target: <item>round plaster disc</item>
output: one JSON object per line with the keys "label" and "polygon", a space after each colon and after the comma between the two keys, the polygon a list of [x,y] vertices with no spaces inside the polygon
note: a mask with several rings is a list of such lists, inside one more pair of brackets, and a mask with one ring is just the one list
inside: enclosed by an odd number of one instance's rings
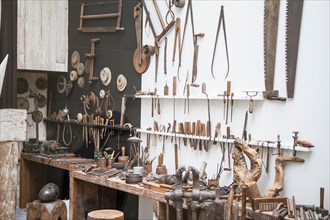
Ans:
{"label": "round plaster disc", "polygon": [[70,73],[70,80],[73,81],[77,80],[78,78],[78,74],[76,70],[72,70]]}
{"label": "round plaster disc", "polygon": [[66,83],[67,85],[66,78],[62,75],[60,75],[57,80],[57,89],[59,93],[64,93],[64,92],[66,88]]}
{"label": "round plaster disc", "polygon": [[24,109],[28,111],[29,109],[29,103],[27,99],[23,97],[18,97],[17,100],[17,108],[20,109]]}
{"label": "round plaster disc", "polygon": [[100,98],[104,98],[105,96],[105,92],[102,88],[102,90],[100,90],[99,94]]}
{"label": "round plaster disc", "polygon": [[79,88],[84,88],[84,82],[85,84],[84,79],[84,77],[80,76],[78,79],[78,82],[77,83]]}
{"label": "round plaster disc", "polygon": [[111,72],[109,68],[108,67],[104,67],[100,72],[100,78],[103,84],[103,85],[108,86],[111,81]]}
{"label": "round plaster disc", "polygon": [[76,69],[78,65],[80,62],[80,55],[78,51],[74,51],[72,54],[71,59],[71,64],[74,69]]}
{"label": "round plaster disc", "polygon": [[47,102],[47,100],[45,96],[41,94],[38,96],[38,107],[41,108],[45,107]]}
{"label": "round plaster disc", "polygon": [[77,67],[77,71],[78,75],[83,75],[83,74],[85,71],[85,65],[83,63],[79,63]]}
{"label": "round plaster disc", "polygon": [[39,90],[43,90],[47,88],[47,80],[44,78],[38,78],[36,81],[36,86]]}
{"label": "round plaster disc", "polygon": [[135,69],[138,73],[142,74],[148,69],[150,62],[150,55],[148,55],[144,54],[141,50],[141,62],[139,65],[138,52],[138,48],[137,48],[134,53],[133,58],[133,64]]}
{"label": "round plaster disc", "polygon": [[117,78],[117,89],[120,91],[126,90],[125,89],[127,85],[127,81],[124,75],[122,74],[120,74]]}
{"label": "round plaster disc", "polygon": [[41,122],[43,118],[43,113],[40,111],[36,111],[32,112],[32,120],[37,123]]}
{"label": "round plaster disc", "polygon": [[28,83],[26,79],[21,77],[18,77],[17,80],[17,92],[18,94],[22,94],[27,92],[29,88]]}

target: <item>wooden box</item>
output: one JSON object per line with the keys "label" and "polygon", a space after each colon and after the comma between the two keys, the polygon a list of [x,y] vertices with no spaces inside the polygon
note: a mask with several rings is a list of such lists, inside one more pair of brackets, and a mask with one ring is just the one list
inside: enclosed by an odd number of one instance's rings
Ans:
{"label": "wooden box", "polygon": [[26,141],[27,137],[27,112],[26,110],[18,109],[0,109],[0,142],[13,141]]}

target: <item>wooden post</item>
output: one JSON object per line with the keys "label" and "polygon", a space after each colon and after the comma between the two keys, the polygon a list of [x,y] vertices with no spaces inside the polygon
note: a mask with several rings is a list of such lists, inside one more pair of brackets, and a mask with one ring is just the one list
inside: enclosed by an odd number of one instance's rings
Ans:
{"label": "wooden post", "polygon": [[27,111],[19,109],[0,109],[0,182],[1,180],[0,189],[0,219],[16,219],[16,194],[18,183],[18,171],[17,167],[18,163],[18,141],[26,141],[27,124],[26,126]]}
{"label": "wooden post", "polygon": [[18,184],[18,172],[17,168],[18,158],[18,142],[0,142],[0,182],[1,180],[0,189],[0,219],[16,219],[16,192]]}

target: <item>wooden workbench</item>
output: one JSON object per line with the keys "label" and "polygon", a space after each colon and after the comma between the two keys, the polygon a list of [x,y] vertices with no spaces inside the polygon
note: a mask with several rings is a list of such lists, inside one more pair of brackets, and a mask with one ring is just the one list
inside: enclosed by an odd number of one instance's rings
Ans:
{"label": "wooden workbench", "polygon": [[109,178],[87,174],[82,171],[83,167],[93,164],[93,160],[89,159],[66,157],[68,158],[52,158],[42,155],[22,153],[21,156],[21,170],[20,199],[20,207],[24,208],[26,204],[33,201],[38,198],[39,191],[46,183],[47,176],[45,167],[50,166],[69,171],[70,177],[70,219],[82,219],[85,217],[86,213],[92,210],[106,208],[116,208],[116,194],[117,190],[144,197],[159,202],[165,203],[164,194],[152,190],[146,189],[136,184],[127,184],[117,176]]}

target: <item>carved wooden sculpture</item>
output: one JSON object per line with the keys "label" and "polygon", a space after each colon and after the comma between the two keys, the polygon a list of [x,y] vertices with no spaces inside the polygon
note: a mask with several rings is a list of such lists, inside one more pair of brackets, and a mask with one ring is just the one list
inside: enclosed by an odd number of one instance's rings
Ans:
{"label": "carved wooden sculpture", "polygon": [[[251,148],[241,139],[237,139],[233,142],[235,146],[232,152],[232,157],[234,161],[234,177],[235,187],[232,187],[229,195],[227,203],[226,216],[226,220],[231,220],[231,209],[235,192],[237,186],[241,186],[244,185],[248,188],[247,192],[250,202],[251,202],[253,198],[257,198],[261,197],[259,191],[258,187],[256,183],[260,177],[262,172],[262,161],[259,155],[255,150]],[[244,154],[250,159],[250,168],[249,170],[245,159]]]}
{"label": "carved wooden sculpture", "polygon": [[264,196],[266,198],[275,197],[279,195],[279,192],[283,190],[284,174],[283,166],[283,162],[289,161],[296,162],[304,162],[304,159],[299,158],[295,157],[285,157],[279,156],[281,157],[277,157],[275,163],[275,178],[274,183],[266,192]]}
{"label": "carved wooden sculpture", "polygon": [[[246,185],[248,188],[248,196],[250,200],[254,198],[260,197],[259,189],[256,183],[260,177],[262,172],[262,161],[259,155],[255,150],[251,148],[241,139],[236,139],[234,143],[235,147],[232,152],[232,157],[234,161],[234,181],[239,185]],[[245,159],[244,154],[250,159],[250,168],[249,170]]]}

